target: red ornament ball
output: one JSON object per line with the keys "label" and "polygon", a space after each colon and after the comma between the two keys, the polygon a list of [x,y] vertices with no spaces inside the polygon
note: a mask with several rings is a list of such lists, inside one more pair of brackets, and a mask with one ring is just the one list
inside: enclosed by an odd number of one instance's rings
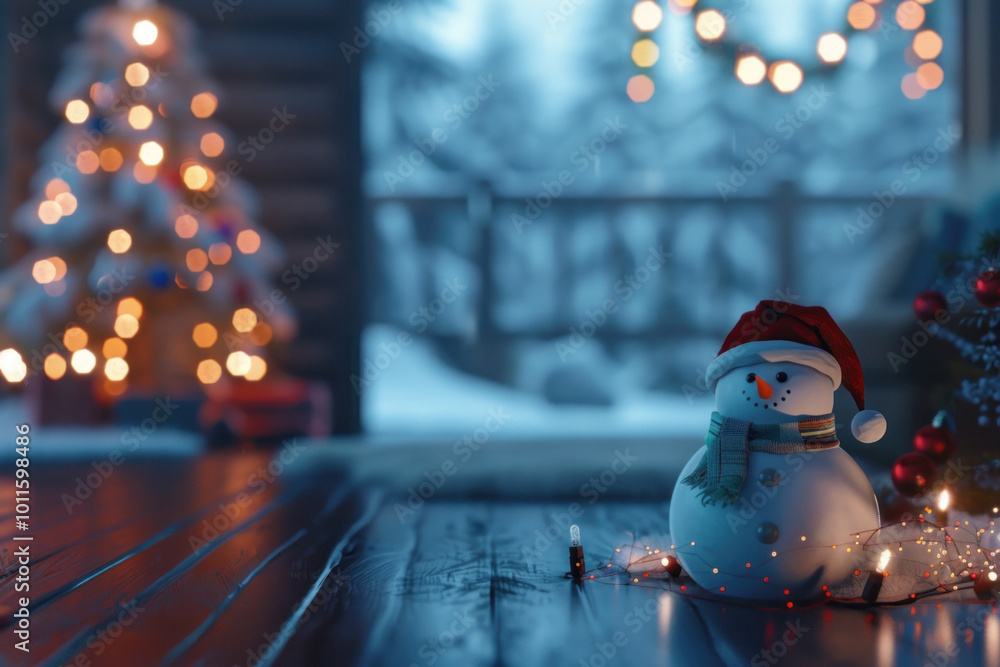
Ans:
{"label": "red ornament ball", "polygon": [[934,481],[936,471],[934,462],[922,453],[912,452],[903,455],[897,459],[891,470],[891,476],[894,486],[900,494],[909,497],[914,497],[922,494],[928,490]]}
{"label": "red ornament ball", "polygon": [[950,459],[954,453],[956,444],[953,434],[946,428],[927,425],[918,430],[913,441],[913,447],[915,451],[925,456],[935,463],[940,464]]}
{"label": "red ornament ball", "polygon": [[933,320],[941,313],[947,311],[947,302],[945,297],[937,291],[931,290],[927,290],[919,293],[915,298],[913,304],[915,314],[918,319],[925,322]]}
{"label": "red ornament ball", "polygon": [[1000,272],[992,270],[988,270],[979,275],[976,281],[974,290],[977,300],[983,305],[990,308],[1000,305]]}

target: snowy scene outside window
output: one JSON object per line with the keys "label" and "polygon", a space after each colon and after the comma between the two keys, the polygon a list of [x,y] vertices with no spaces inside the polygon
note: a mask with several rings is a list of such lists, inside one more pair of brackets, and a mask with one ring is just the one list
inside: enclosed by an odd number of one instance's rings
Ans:
{"label": "snowy scene outside window", "polygon": [[[712,396],[698,380],[733,318],[765,297],[822,305],[846,321],[907,306],[927,271],[920,240],[944,233],[927,224],[925,212],[948,192],[959,142],[958,9],[951,3],[926,4],[920,29],[906,29],[910,17],[889,11],[868,29],[853,29],[849,1],[743,0],[698,4],[693,11],[665,2],[662,21],[650,32],[637,29],[630,3],[542,0],[432,0],[371,4],[379,32],[358,43],[363,69],[363,116],[367,204],[367,327],[359,379],[366,427],[373,433],[412,431],[468,433],[486,424],[491,409],[504,408],[503,435],[699,434]],[[768,63],[800,63],[801,83],[784,95],[768,80],[749,86],[733,63],[747,43]],[[935,58],[944,80],[915,85],[916,48],[915,35],[926,29],[940,37],[944,47]],[[826,66],[818,42],[828,32],[845,36],[843,63]],[[712,8],[726,20],[720,39],[699,38],[713,26],[696,26],[698,12]]]}

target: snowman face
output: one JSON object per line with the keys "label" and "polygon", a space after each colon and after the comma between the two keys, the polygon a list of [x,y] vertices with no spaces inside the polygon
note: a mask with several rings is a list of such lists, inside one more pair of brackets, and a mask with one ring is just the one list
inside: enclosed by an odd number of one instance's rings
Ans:
{"label": "snowman face", "polygon": [[737,368],[719,378],[716,389],[716,409],[722,416],[758,423],[782,423],[794,421],[804,416],[824,415],[832,412],[834,403],[834,388],[832,380],[826,375],[812,368],[789,362],[763,363]]}

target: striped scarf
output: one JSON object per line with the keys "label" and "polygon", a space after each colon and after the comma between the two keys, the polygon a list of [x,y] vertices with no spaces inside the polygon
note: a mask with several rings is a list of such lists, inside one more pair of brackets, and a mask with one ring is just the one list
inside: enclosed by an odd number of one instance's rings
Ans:
{"label": "striped scarf", "polygon": [[760,452],[785,454],[839,447],[833,415],[811,416],[796,422],[776,424],[757,424],[732,418],[724,418],[717,412],[713,412],[710,427],[705,439],[707,450],[697,467],[683,482],[695,489],[702,489],[700,495],[704,505],[713,505],[720,501],[724,507],[735,501],[743,488],[747,470],[748,452]]}

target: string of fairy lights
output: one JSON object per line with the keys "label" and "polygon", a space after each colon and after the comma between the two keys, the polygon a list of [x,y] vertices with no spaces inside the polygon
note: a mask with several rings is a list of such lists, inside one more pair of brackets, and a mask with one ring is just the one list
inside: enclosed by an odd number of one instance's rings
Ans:
{"label": "string of fairy lights", "polygon": [[[41,367],[46,377],[57,381],[71,371],[79,375],[89,375],[98,367],[98,352],[103,358],[104,389],[111,395],[123,393],[131,369],[126,358],[131,344],[140,331],[145,305],[135,296],[126,296],[114,304],[114,319],[106,338],[77,325],[67,327],[60,338],[65,350],[47,354]],[[230,238],[215,233],[208,248],[192,247],[183,255],[188,275],[155,266],[146,276],[153,292],[162,293],[173,283],[179,290],[209,291],[214,284],[213,268],[225,266],[237,252],[249,256],[261,249],[262,236],[252,229],[243,229]],[[113,174],[131,163],[131,176],[138,184],[149,184],[158,178],[173,179],[163,171],[174,165],[160,140],[112,141],[102,149],[82,150],[75,157],[75,168],[84,176]],[[141,56],[129,63],[119,75],[127,86],[137,90],[150,82],[151,70],[174,42],[162,39],[158,25],[146,17],[131,24],[131,37]],[[95,81],[89,88],[89,99],[72,99],[65,104],[64,115],[71,127],[93,121],[117,101],[119,82]],[[75,213],[80,202],[67,181],[55,177],[44,185],[44,197],[37,209],[37,224],[53,226]],[[62,296],[66,292],[67,261],[61,256],[50,256],[33,261],[31,276],[51,298]],[[180,198],[207,192],[215,186],[216,174],[202,158],[182,158],[178,165],[179,184],[188,190]],[[240,307],[231,316],[232,331],[251,346],[262,347],[271,341],[273,329],[250,308]],[[261,356],[238,349],[223,356],[225,371],[234,377],[256,382],[265,376],[268,364]],[[127,111],[127,124],[137,132],[150,131],[171,114],[162,102],[154,107],[136,103]],[[28,367],[20,352],[11,347],[0,351],[0,372],[10,384],[20,383],[28,376]],[[207,350],[228,333],[209,322],[200,322],[191,330],[191,341],[197,349]],[[106,246],[114,256],[122,256],[135,251],[132,234],[122,226],[107,233]],[[215,95],[205,90],[190,98],[190,113],[199,120],[210,119],[219,105]],[[173,230],[177,237],[195,243],[201,224],[191,210],[175,216]],[[200,359],[194,374],[202,384],[213,384],[223,377],[223,363],[212,357]],[[197,145],[205,159],[219,157],[226,146],[222,136],[214,131],[202,133]]]}
{"label": "string of fairy lights", "polygon": [[[904,604],[939,595],[968,595],[959,591],[972,591],[972,598],[981,601],[995,601],[1000,593],[996,561],[997,551],[983,546],[983,537],[989,535],[995,541],[997,520],[989,518],[985,527],[977,527],[968,520],[948,521],[949,494],[946,490],[939,496],[936,509],[927,507],[915,518],[893,522],[879,528],[855,533],[852,540],[832,545],[804,545],[792,551],[771,551],[770,558],[775,560],[800,549],[842,549],[858,552],[865,564],[858,567],[848,581],[827,583],[821,587],[822,597],[806,604],[829,601],[850,604]],[[714,598],[715,593],[726,594],[725,584],[714,590],[701,588],[683,572],[676,555],[688,545],[673,545],[663,549],[640,543],[619,547],[605,565],[584,571],[579,527],[573,526],[570,553],[570,575],[578,579],[606,583],[658,587],[695,597]],[[710,570],[723,578],[754,578],[754,563],[747,562],[744,573],[721,572],[717,567]],[[774,600],[786,599],[783,606],[790,608],[803,601],[793,601],[791,590],[775,591]],[[993,517],[1000,513],[1000,508],[993,508]],[[770,584],[769,577],[763,576],[763,583]]]}
{"label": "string of fairy lights", "polygon": [[[786,59],[769,60],[754,44],[733,42],[730,38],[728,29],[731,22],[738,20],[733,11],[707,6],[708,0],[668,0],[666,6],[676,16],[694,15],[693,30],[703,47],[712,46],[711,52],[732,60],[735,76],[743,85],[756,86],[767,80],[780,93],[789,94],[800,88],[806,78],[827,73],[848,57],[848,37],[851,32],[879,32],[890,20],[893,28],[915,33],[902,56],[912,70],[903,76],[900,85],[902,94],[911,99],[918,99],[943,85],[944,71],[936,61],[943,49],[943,40],[938,32],[925,26],[928,20],[926,6],[934,0],[903,0],[890,8],[888,0],[861,0],[848,6],[843,25],[837,30],[823,33],[816,41],[816,61],[808,64]],[[626,93],[633,102],[642,103],[652,99],[656,89],[653,70],[660,58],[660,50],[655,40],[655,33],[664,20],[664,10],[657,0],[641,0],[633,6],[631,17],[638,34],[631,51],[632,62],[640,70],[627,81]]]}

